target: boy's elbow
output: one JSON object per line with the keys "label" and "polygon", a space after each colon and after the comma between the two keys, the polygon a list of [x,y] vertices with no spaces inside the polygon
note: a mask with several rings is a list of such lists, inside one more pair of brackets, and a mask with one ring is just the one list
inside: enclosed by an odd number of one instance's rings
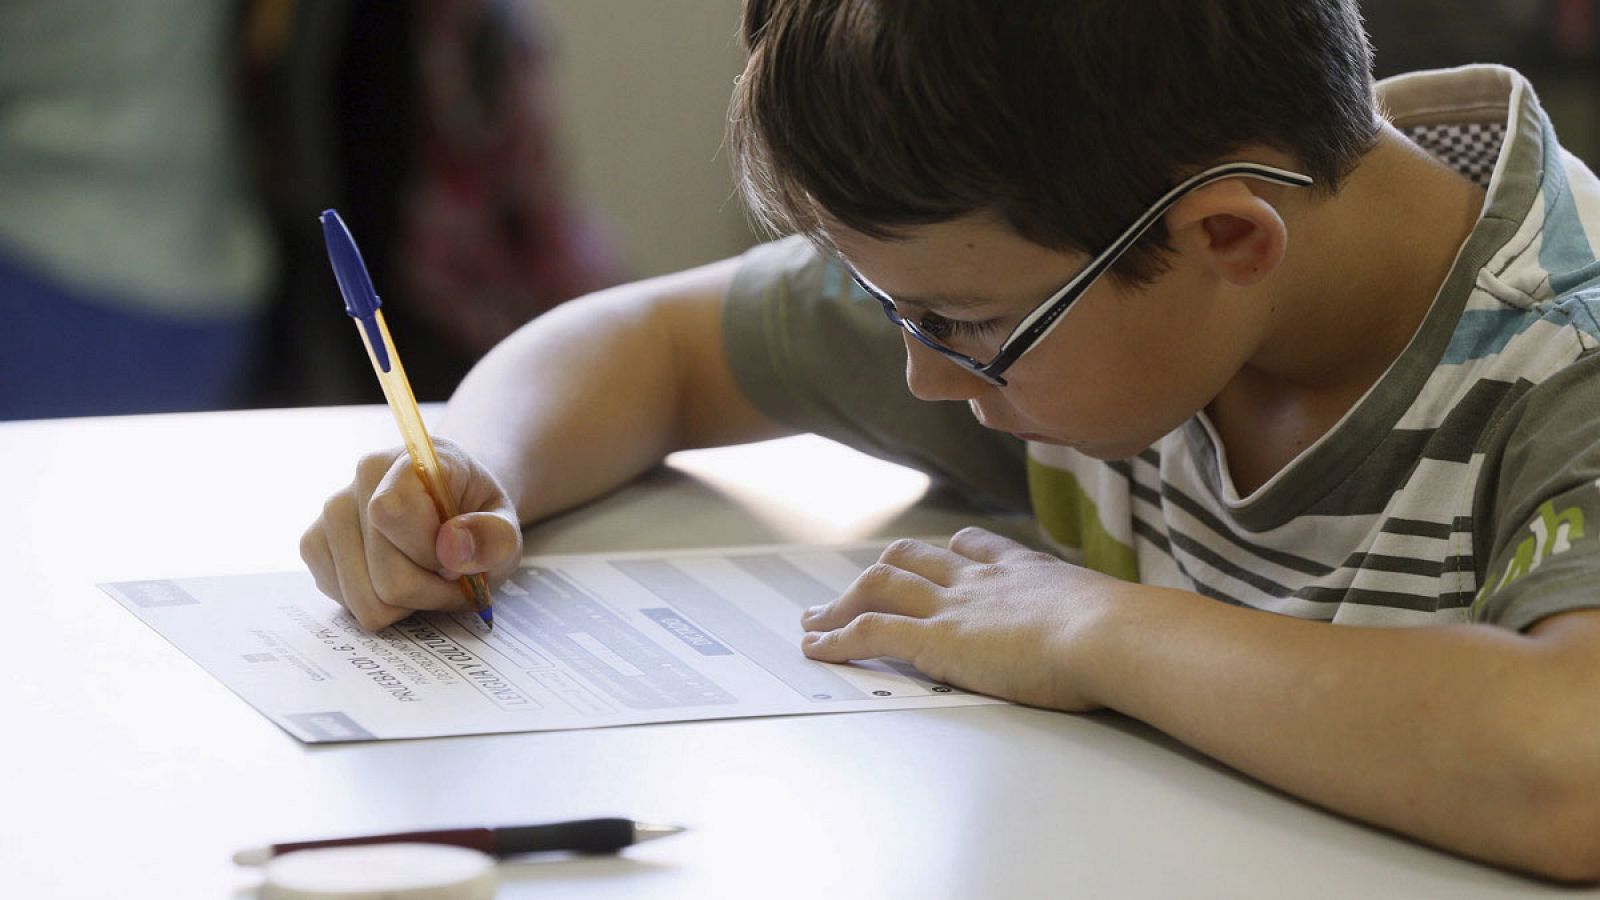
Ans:
{"label": "boy's elbow", "polygon": [[1555,882],[1580,885],[1592,885],[1600,882],[1600,840],[1587,836],[1579,837],[1569,836],[1558,837],[1533,854],[1533,858],[1525,859],[1519,867],[1530,874]]}
{"label": "boy's elbow", "polygon": [[1539,671],[1548,678],[1505,695],[1494,728],[1505,754],[1500,759],[1520,785],[1520,795],[1528,800],[1518,815],[1504,817],[1505,840],[1521,850],[1521,867],[1542,877],[1565,882],[1600,883],[1600,733],[1587,698],[1600,697],[1600,610],[1587,610],[1552,618],[1532,631],[1548,652]]}
{"label": "boy's elbow", "polygon": [[[1542,748],[1522,756],[1523,761],[1533,763],[1533,769],[1525,772],[1524,784],[1530,801],[1518,815],[1504,817],[1505,827],[1518,831],[1504,836],[1512,845],[1521,848],[1520,866],[1541,877],[1564,882],[1600,883],[1600,753],[1595,753],[1594,739],[1569,732],[1562,736],[1547,734],[1527,737],[1541,742]],[[1586,723],[1582,727],[1585,734],[1593,727]]]}
{"label": "boy's elbow", "polygon": [[1600,883],[1600,787],[1591,779],[1587,784],[1574,786],[1573,794],[1554,804],[1539,824],[1537,846],[1527,868],[1535,874],[1548,879],[1572,883]]}

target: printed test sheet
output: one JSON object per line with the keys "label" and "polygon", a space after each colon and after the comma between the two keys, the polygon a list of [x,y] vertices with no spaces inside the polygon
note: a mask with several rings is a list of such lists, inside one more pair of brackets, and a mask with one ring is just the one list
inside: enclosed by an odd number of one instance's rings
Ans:
{"label": "printed test sheet", "polygon": [[301,740],[314,743],[595,727],[667,721],[999,703],[935,683],[903,662],[883,659],[838,666],[810,661],[799,652],[801,610],[832,599],[878,557],[882,544],[836,547],[798,546],[533,557],[495,593],[495,628],[488,632],[472,613],[418,615],[372,634],[317,590],[306,572],[124,582],[101,585],[119,602],[282,728]]}

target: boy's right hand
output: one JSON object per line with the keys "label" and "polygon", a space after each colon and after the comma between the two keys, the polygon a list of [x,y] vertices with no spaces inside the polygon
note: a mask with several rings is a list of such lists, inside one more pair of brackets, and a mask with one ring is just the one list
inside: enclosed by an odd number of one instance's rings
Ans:
{"label": "boy's right hand", "polygon": [[299,549],[319,589],[342,605],[368,630],[378,630],[419,610],[449,610],[467,606],[457,579],[464,574],[485,573],[492,587],[512,574],[521,560],[522,536],[514,504],[493,475],[453,443],[436,438],[435,445],[441,468],[462,513],[442,524],[403,447],[371,454],[359,460],[353,482],[327,500],[321,516],[303,535]]}

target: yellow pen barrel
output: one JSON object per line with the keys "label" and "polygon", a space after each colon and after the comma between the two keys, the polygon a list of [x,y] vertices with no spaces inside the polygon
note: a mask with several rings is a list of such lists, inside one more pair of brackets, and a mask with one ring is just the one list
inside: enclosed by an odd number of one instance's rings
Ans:
{"label": "yellow pen barrel", "polygon": [[[454,496],[445,479],[404,369],[380,308],[374,314],[387,351],[389,370],[385,372],[364,328],[357,321],[356,326],[412,461],[414,469],[433,502],[441,523],[455,517],[459,512]],[[480,574],[463,575],[459,581],[463,594],[476,612],[481,613],[490,607],[490,596],[484,576]]]}

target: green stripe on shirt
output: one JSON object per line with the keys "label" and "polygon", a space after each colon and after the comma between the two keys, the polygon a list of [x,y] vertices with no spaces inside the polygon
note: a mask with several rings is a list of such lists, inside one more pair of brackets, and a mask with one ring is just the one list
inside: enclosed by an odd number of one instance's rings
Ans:
{"label": "green stripe on shirt", "polygon": [[1081,565],[1129,581],[1138,581],[1138,564],[1133,547],[1113,537],[1102,525],[1098,507],[1071,472],[1046,465],[1029,457],[1028,462],[1028,480],[1034,510],[1040,525],[1051,538],[1062,545],[1082,553]]}

